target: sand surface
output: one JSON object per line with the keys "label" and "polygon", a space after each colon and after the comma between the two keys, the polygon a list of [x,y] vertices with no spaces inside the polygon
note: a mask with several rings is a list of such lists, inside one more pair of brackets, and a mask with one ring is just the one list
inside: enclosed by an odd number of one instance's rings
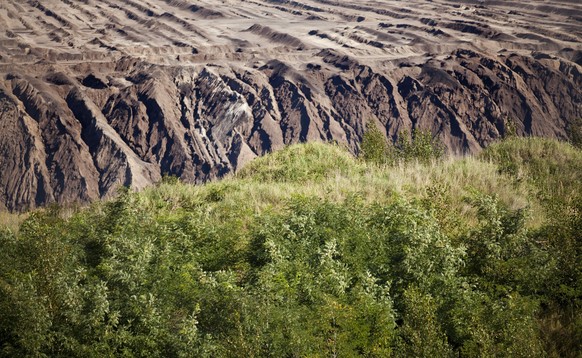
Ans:
{"label": "sand surface", "polygon": [[111,61],[126,56],[143,58],[153,63],[167,64],[230,63],[251,67],[273,58],[282,59],[290,63],[304,63],[313,61],[314,55],[323,49],[332,49],[374,64],[446,54],[459,47],[471,47],[492,54],[502,51],[557,51],[567,48],[582,50],[582,3],[578,1],[446,1],[262,0],[49,0],[3,0],[0,4],[0,64],[32,64],[42,60],[63,63]]}

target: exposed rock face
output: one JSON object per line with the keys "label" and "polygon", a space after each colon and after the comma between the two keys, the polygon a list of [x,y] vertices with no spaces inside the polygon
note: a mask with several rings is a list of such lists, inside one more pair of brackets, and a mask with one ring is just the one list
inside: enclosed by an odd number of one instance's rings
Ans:
{"label": "exposed rock face", "polygon": [[15,211],[52,203],[85,202],[114,195],[120,185],[142,188],[160,180],[163,175],[176,175],[188,182],[199,183],[234,171],[255,157],[298,141],[338,141],[356,153],[367,122],[375,121],[392,141],[401,133],[416,128],[430,131],[453,153],[474,152],[514,130],[518,134],[567,139],[567,123],[582,116],[582,6],[573,2],[531,2],[525,9],[521,3],[482,1],[459,5],[455,2],[339,1],[316,0],[202,1],[151,0],[97,1],[7,0],[0,3],[0,206]]}

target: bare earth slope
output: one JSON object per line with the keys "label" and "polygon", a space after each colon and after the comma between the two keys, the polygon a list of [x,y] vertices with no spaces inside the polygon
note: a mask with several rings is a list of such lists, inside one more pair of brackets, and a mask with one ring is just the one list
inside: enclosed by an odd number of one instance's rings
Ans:
{"label": "bare earth slope", "polygon": [[375,0],[1,0],[0,5],[0,205],[14,211],[56,202],[82,202],[112,195],[120,184],[140,188],[159,180],[163,174],[176,175],[189,182],[201,182],[236,169],[254,157],[298,141],[335,140],[356,151],[366,123],[374,120],[392,140],[400,131],[418,128],[432,131],[454,153],[474,152],[509,132],[566,139],[566,125],[582,115],[582,5],[577,1],[419,1]]}

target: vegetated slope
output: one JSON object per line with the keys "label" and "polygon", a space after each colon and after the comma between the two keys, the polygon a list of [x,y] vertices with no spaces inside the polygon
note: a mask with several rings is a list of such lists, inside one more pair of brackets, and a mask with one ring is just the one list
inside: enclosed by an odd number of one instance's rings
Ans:
{"label": "vegetated slope", "polygon": [[0,4],[0,205],[14,211],[52,203],[85,202],[112,195],[121,184],[140,189],[159,180],[165,174],[175,175],[188,182],[201,182],[232,172],[251,159],[293,143],[308,141],[338,141],[356,153],[367,121],[376,123],[391,141],[401,133],[417,128],[431,131],[453,153],[474,152],[506,134],[531,135],[567,139],[568,124],[582,116],[581,4],[565,1],[519,3],[488,1],[461,5],[453,1],[377,1],[370,5],[357,1],[304,0],[300,1],[174,1],[164,0],[134,1],[6,0]]}
{"label": "vegetated slope", "polygon": [[55,208],[34,212],[16,232],[0,231],[0,350],[5,356],[60,355],[213,356],[430,356],[548,356],[575,357],[580,354],[582,276],[581,272],[582,186],[578,180],[582,163],[582,152],[568,145],[543,139],[516,139],[491,146],[482,156],[442,160],[422,165],[413,161],[382,167],[360,162],[338,146],[315,144],[295,145],[251,162],[233,177],[201,186],[184,185],[171,177],[154,187],[135,194],[127,191],[113,201],[95,204],[65,217]]}

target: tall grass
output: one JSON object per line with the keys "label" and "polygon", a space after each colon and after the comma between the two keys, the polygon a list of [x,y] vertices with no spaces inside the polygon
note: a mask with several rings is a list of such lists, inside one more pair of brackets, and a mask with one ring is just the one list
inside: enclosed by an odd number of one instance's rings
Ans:
{"label": "tall grass", "polygon": [[6,211],[0,211],[0,228],[6,228],[13,231],[17,231],[21,223],[29,216],[26,214],[11,213]]}
{"label": "tall grass", "polygon": [[532,185],[525,181],[516,182],[512,176],[499,170],[498,166],[490,160],[484,160],[474,157],[452,158],[424,163],[414,161],[392,165],[379,165],[363,162],[355,158],[346,150],[338,146],[320,143],[311,143],[290,146],[280,151],[255,160],[238,172],[220,181],[201,186],[163,183],[147,190],[143,194],[146,204],[153,208],[171,210],[207,203],[211,207],[231,207],[256,213],[266,209],[275,210],[282,208],[287,200],[295,196],[319,197],[337,203],[355,195],[365,202],[388,203],[398,196],[409,200],[423,200],[436,205],[447,205],[439,209],[472,220],[473,215],[465,215],[471,208],[466,199],[476,192],[497,196],[501,202],[513,209],[528,207],[535,209],[540,205],[532,193]]}

